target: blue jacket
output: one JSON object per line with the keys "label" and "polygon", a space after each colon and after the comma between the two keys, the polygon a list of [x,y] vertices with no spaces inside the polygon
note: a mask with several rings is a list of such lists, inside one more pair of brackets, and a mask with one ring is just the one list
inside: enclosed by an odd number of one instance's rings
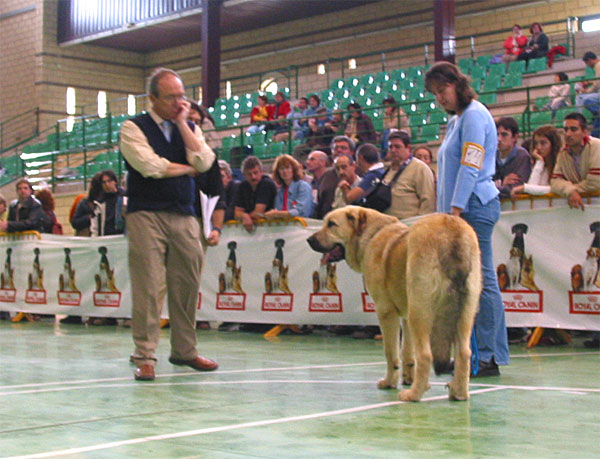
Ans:
{"label": "blue jacket", "polygon": [[[303,180],[298,180],[291,183],[288,190],[287,209],[291,216],[296,216],[308,218],[312,216],[313,209],[312,192],[311,185]],[[280,187],[275,197],[275,203],[274,208],[278,210],[283,210],[283,205],[284,187]]]}
{"label": "blue jacket", "polygon": [[448,123],[445,138],[438,151],[438,165],[437,208],[438,212],[449,213],[452,207],[462,208],[464,212],[468,210],[468,201],[473,192],[485,205],[500,193],[492,180],[495,170],[495,161],[497,146],[497,133],[495,123],[489,111],[478,100],[473,100],[460,116],[455,114]]}

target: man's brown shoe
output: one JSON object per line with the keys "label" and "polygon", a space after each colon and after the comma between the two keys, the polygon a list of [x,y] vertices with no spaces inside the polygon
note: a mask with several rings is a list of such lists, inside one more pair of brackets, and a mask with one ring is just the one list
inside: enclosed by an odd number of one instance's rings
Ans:
{"label": "man's brown shoe", "polygon": [[155,379],[155,374],[153,366],[149,364],[142,364],[136,368],[134,375],[135,380],[147,381],[151,381]]}
{"label": "man's brown shoe", "polygon": [[174,365],[188,366],[198,371],[215,371],[218,367],[218,363],[214,361],[207,358],[198,355],[195,359],[189,360],[178,359],[171,357],[169,358],[169,362]]}

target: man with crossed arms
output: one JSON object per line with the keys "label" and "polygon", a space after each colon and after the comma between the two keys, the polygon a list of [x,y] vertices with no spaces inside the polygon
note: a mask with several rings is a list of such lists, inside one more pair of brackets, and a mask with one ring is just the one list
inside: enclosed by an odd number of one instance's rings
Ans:
{"label": "man with crossed arms", "polygon": [[200,239],[200,230],[194,209],[194,177],[200,172],[207,171],[215,160],[215,155],[205,141],[201,130],[191,122],[187,121],[190,104],[185,98],[184,88],[178,73],[161,67],[151,75],[148,91],[152,109],[123,123],[120,143],[121,151],[127,163],[128,179],[127,233],[129,245],[129,262],[132,293],[132,328],[135,350],[132,359],[136,365],[135,380],[154,380],[155,352],[159,342],[160,320],[166,282],[171,333],[171,354],[168,361],[175,365],[187,365],[199,371],[211,371],[219,367],[217,363],[199,355],[196,346],[195,317],[203,255]]}

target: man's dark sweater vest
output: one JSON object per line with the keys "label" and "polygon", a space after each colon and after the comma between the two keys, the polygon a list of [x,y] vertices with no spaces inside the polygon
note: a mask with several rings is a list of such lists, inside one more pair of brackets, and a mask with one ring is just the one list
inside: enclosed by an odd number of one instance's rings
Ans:
{"label": "man's dark sweater vest", "polygon": [[[127,162],[128,177],[127,196],[128,194],[127,212],[146,211],[162,211],[175,212],[190,215],[195,215],[194,206],[194,178],[186,176],[156,179],[148,177],[144,177]],[[142,114],[131,119],[142,131],[146,137],[149,144],[158,155],[165,158],[174,163],[189,164],[186,157],[185,145],[176,125],[172,125],[171,142],[167,141],[162,131],[149,114]],[[192,131],[194,128],[193,123],[188,122]]]}

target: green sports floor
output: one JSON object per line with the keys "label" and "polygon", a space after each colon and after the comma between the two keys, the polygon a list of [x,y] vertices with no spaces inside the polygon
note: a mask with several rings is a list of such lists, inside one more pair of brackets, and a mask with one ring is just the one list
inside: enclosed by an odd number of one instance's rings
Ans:
{"label": "green sports floor", "polygon": [[421,403],[398,403],[396,390],[379,391],[374,384],[384,373],[382,342],[334,336],[322,331],[306,336],[283,335],[269,342],[259,334],[236,332],[198,331],[200,352],[220,362],[220,369],[213,373],[199,373],[169,364],[168,330],[162,331],[155,382],[136,382],[128,358],[132,348],[130,330],[119,327],[92,327],[44,322],[14,324],[0,321],[0,457],[143,458],[391,458],[480,457],[583,458],[600,457],[600,352],[585,349],[579,337],[570,345],[526,349],[525,345],[511,345],[512,365],[501,368],[502,376],[471,381],[469,402],[448,402],[445,386],[450,376],[431,377],[432,386]]}

